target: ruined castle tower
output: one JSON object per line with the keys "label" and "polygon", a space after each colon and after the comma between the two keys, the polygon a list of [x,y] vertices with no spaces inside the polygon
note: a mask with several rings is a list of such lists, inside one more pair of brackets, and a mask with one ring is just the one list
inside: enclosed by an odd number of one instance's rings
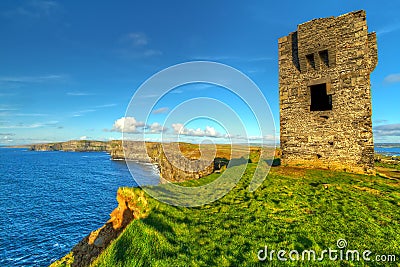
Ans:
{"label": "ruined castle tower", "polygon": [[373,173],[374,152],[371,113],[370,74],[377,65],[377,46],[375,33],[368,33],[365,11],[356,11],[337,17],[317,19],[298,25],[297,31],[279,39],[279,82],[280,104],[280,143],[282,150],[282,164],[286,165],[310,167],[318,167],[362,173]]}

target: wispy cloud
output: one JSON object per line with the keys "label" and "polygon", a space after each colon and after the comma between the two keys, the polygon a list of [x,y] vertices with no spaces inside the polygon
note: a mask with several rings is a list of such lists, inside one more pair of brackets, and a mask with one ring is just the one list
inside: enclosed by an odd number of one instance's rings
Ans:
{"label": "wispy cloud", "polygon": [[227,61],[246,62],[258,62],[271,61],[276,59],[274,57],[266,56],[241,56],[243,57],[235,56],[223,55],[219,56],[215,56],[197,55],[199,56],[194,56],[190,59],[194,60],[198,60],[217,61]]}
{"label": "wispy cloud", "polygon": [[0,112],[7,112],[12,111],[16,111],[19,109],[9,108],[0,108]]}
{"label": "wispy cloud", "polygon": [[6,97],[18,95],[15,93],[0,93],[0,97]]}
{"label": "wispy cloud", "polygon": [[93,94],[85,92],[76,91],[74,92],[67,92],[66,94],[69,96],[88,96],[93,95]]}
{"label": "wispy cloud", "polygon": [[75,112],[70,113],[72,117],[81,117],[89,113],[91,113],[96,112],[101,109],[113,107],[118,105],[114,103],[108,103],[110,104],[106,104],[89,107],[85,109],[75,111]]}
{"label": "wispy cloud", "polygon": [[145,58],[150,57],[159,56],[163,54],[160,50],[150,47],[150,41],[147,35],[141,32],[132,32],[124,35],[120,38],[119,43],[120,47],[116,51],[119,55],[121,57],[125,59],[130,59]]}
{"label": "wispy cloud", "polygon": [[396,31],[400,30],[400,23],[398,22],[395,23],[391,25],[388,25],[382,28],[377,31],[377,35],[380,36],[387,34],[389,34]]}
{"label": "wispy cloud", "polygon": [[51,82],[63,80],[67,77],[64,75],[60,75],[52,74],[52,75],[32,76],[0,76],[0,83],[40,83]]}
{"label": "wispy cloud", "polygon": [[143,51],[144,52],[139,55],[143,55],[141,56],[146,57],[159,56],[163,54],[160,50],[152,49],[145,49],[147,50]]}
{"label": "wispy cloud", "polygon": [[39,113],[15,113],[17,114],[13,114],[13,116],[26,117],[40,117],[49,116],[49,114]]}
{"label": "wispy cloud", "polygon": [[377,124],[383,124],[388,122],[388,120],[384,119],[378,119],[374,120],[374,123]]}
{"label": "wispy cloud", "polygon": [[398,74],[391,74],[385,77],[384,81],[388,83],[395,83],[400,82],[400,73],[396,73]]}
{"label": "wispy cloud", "polygon": [[7,117],[5,116],[14,117],[40,117],[49,116],[49,114],[41,113],[31,113],[24,111],[26,112],[17,112],[22,110],[18,109],[20,108],[16,108],[12,106],[2,105],[0,105],[0,117]]}
{"label": "wispy cloud", "polygon": [[14,140],[11,136],[7,135],[3,135],[3,137],[0,133],[0,143],[4,144],[8,144],[14,141]]}
{"label": "wispy cloud", "polygon": [[169,93],[174,94],[179,94],[190,91],[197,91],[204,90],[217,87],[219,86],[217,85],[205,83],[192,83],[184,86],[185,89],[181,88],[183,87],[174,88],[170,91],[169,92]]}
{"label": "wispy cloud", "polygon": [[400,137],[400,123],[398,124],[391,124],[381,125],[374,127],[374,134],[375,134],[380,137],[381,136],[393,136]]}
{"label": "wispy cloud", "polygon": [[1,13],[3,17],[10,18],[17,16],[32,18],[37,19],[46,16],[48,16],[55,11],[60,8],[60,6],[57,2],[48,0],[29,0],[31,1],[26,1],[22,4],[14,9],[8,10],[5,11]]}
{"label": "wispy cloud", "polygon": [[45,122],[40,122],[29,124],[20,123],[15,125],[0,125],[0,129],[26,129],[43,127],[48,126],[53,126],[57,124],[59,122],[57,121],[49,121]]}
{"label": "wispy cloud", "polygon": [[140,98],[157,98],[161,96],[158,94],[149,94],[147,95],[141,95]]}
{"label": "wispy cloud", "polygon": [[0,137],[0,143],[7,145],[16,144],[28,144],[41,143],[45,143],[61,141],[62,140],[58,140],[43,138],[40,139],[36,138],[21,137],[13,136],[15,137],[5,139],[1,139]]}
{"label": "wispy cloud", "polygon": [[96,112],[98,110],[94,109],[83,109],[85,110],[81,110],[73,112],[72,117],[80,117],[88,113]]}
{"label": "wispy cloud", "polygon": [[143,33],[139,32],[131,32],[121,37],[121,42],[131,44],[129,45],[136,46],[143,46],[148,44],[148,40],[147,36]]}
{"label": "wispy cloud", "polygon": [[248,61],[251,62],[258,62],[271,61],[276,59],[274,57],[266,56],[259,56],[261,57],[257,57],[249,58]]}
{"label": "wispy cloud", "polygon": [[152,111],[152,114],[164,114],[168,112],[169,110],[169,108],[167,107],[162,107],[158,109]]}
{"label": "wispy cloud", "polygon": [[248,74],[263,73],[267,71],[265,68],[250,68],[252,69],[248,69],[246,72],[250,73]]}
{"label": "wispy cloud", "polygon": [[124,59],[135,59],[146,58],[156,56],[160,56],[163,54],[162,51],[154,49],[139,49],[121,48],[123,49],[119,49],[116,51],[119,56]]}
{"label": "wispy cloud", "polygon": [[118,106],[117,105],[116,103],[109,103],[111,104],[106,104],[95,106],[93,107],[96,109],[106,108]]}
{"label": "wispy cloud", "polygon": [[182,89],[178,89],[174,88],[174,89],[169,92],[169,93],[176,94],[180,94],[184,92]]}

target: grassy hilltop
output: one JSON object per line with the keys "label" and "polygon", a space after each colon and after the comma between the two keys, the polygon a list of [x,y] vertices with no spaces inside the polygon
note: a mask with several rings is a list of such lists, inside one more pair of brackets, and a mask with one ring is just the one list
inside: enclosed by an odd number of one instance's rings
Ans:
{"label": "grassy hilltop", "polygon": [[[396,179],[320,170],[311,170],[283,167],[272,168],[268,176],[259,189],[252,193],[247,190],[247,186],[257,165],[251,162],[240,182],[230,193],[216,202],[196,208],[187,208],[170,206],[148,197],[148,205],[151,210],[147,217],[139,220],[133,220],[124,231],[91,265],[96,266],[255,266],[271,263],[268,258],[265,262],[259,262],[257,256],[258,251],[268,245],[268,251],[284,249],[288,252],[295,249],[300,253],[304,250],[315,250],[318,257],[323,249],[337,249],[336,244],[337,239],[345,239],[348,244],[346,249],[363,251],[368,249],[372,251],[371,258],[378,254],[395,255],[397,265],[400,261],[400,181]],[[324,261],[277,261],[275,252],[273,265],[308,265],[342,266],[377,265],[377,262],[331,261],[326,256]],[[204,184],[218,177],[219,174],[213,174],[198,180],[184,183],[188,186]],[[137,195],[141,188],[123,188],[126,195]],[[63,266],[67,258],[57,263]]]}

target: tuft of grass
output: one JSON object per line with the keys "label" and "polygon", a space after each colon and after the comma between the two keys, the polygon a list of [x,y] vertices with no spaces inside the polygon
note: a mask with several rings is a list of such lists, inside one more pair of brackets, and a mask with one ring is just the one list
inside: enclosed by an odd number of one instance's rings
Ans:
{"label": "tuft of grass", "polygon": [[[336,240],[343,238],[348,242],[347,249],[363,251],[367,249],[373,252],[372,256],[379,254],[395,255],[398,264],[400,260],[400,181],[390,180],[378,177],[320,170],[310,170],[280,167],[272,168],[262,185],[255,192],[249,192],[247,188],[255,170],[256,164],[248,164],[245,174],[238,184],[224,197],[210,204],[194,208],[186,208],[167,205],[147,196],[151,211],[146,218],[134,220],[116,240],[93,262],[93,266],[256,266],[265,264],[295,266],[350,266],[377,265],[377,262],[331,261],[326,257],[323,261],[291,261],[281,262],[276,259],[272,262],[259,262],[257,255],[258,251],[266,246],[271,250],[300,251],[313,249],[318,253],[327,248],[336,249]],[[185,182],[186,187],[205,184],[217,178],[219,174],[213,174],[198,180]]]}
{"label": "tuft of grass", "polygon": [[400,163],[397,164],[393,164],[385,162],[375,162],[375,166],[384,168],[388,168],[393,169],[400,170]]}
{"label": "tuft of grass", "polygon": [[74,257],[72,252],[70,252],[62,258],[52,263],[49,267],[65,267],[70,266],[72,265],[74,261]]}

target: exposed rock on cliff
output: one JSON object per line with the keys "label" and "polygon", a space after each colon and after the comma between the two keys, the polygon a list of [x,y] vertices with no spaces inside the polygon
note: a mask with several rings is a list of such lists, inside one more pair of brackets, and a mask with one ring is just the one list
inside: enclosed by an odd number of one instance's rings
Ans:
{"label": "exposed rock on cliff", "polygon": [[71,140],[71,141],[55,143],[37,144],[30,146],[30,150],[37,151],[70,151],[83,152],[98,151],[96,152],[103,151],[110,151],[112,142],[95,141],[87,140]]}
{"label": "exposed rock on cliff", "polygon": [[70,253],[58,261],[52,264],[51,266],[89,266],[92,261],[118,236],[133,219],[140,219],[146,217],[150,211],[147,200],[143,191],[137,188],[119,188],[117,195],[118,206],[110,215],[110,220],[102,227],[92,232],[78,243],[71,251]]}
{"label": "exposed rock on cliff", "polygon": [[110,153],[113,160],[114,159],[120,159],[144,162],[155,164],[158,166],[161,178],[174,182],[179,182],[192,179],[198,179],[214,172],[214,154],[206,156],[207,157],[201,159],[199,155],[188,157],[183,152],[181,146],[186,146],[192,144],[170,143],[167,144],[151,142],[138,142],[134,141],[126,142],[122,143],[124,144],[115,142]]}

